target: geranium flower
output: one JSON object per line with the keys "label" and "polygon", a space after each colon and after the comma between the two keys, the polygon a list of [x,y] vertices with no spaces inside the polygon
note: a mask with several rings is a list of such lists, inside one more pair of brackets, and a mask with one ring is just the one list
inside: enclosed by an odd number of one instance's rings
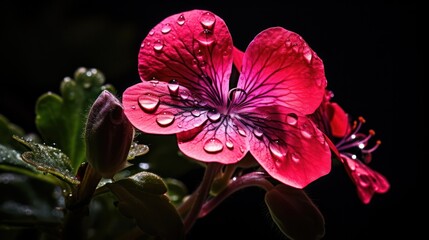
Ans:
{"label": "geranium flower", "polygon": [[[293,187],[301,188],[330,171],[331,165],[330,149],[322,133],[306,115],[315,111],[321,102],[324,95],[326,84],[323,62],[299,35],[280,27],[269,28],[258,34],[243,54],[234,48],[231,36],[225,22],[211,12],[202,10],[193,10],[174,15],[167,18],[153,28],[142,42],[138,58],[138,69],[142,82],[125,89],[122,99],[126,115],[134,126],[143,132],[153,134],[176,134],[180,150],[189,157],[204,162],[218,162],[224,164],[233,164],[242,159],[249,151],[264,169],[274,178]],[[230,81],[233,69],[233,58],[236,58],[240,72],[239,78],[235,85]]]}
{"label": "geranium flower", "polygon": [[331,91],[326,91],[325,99],[317,110],[312,116],[315,122],[319,124],[321,128],[325,129],[326,133],[336,139],[334,152],[336,152],[337,157],[343,164],[349,176],[357,188],[357,192],[359,197],[363,203],[368,204],[375,193],[384,193],[389,190],[390,185],[386,178],[381,174],[371,169],[368,165],[372,159],[372,154],[382,142],[377,140],[372,147],[368,147],[370,139],[375,135],[375,131],[371,130],[367,134],[360,132],[361,127],[365,120],[363,117],[359,117],[357,122],[356,120],[352,126],[348,114],[336,103],[331,101],[333,94]]}

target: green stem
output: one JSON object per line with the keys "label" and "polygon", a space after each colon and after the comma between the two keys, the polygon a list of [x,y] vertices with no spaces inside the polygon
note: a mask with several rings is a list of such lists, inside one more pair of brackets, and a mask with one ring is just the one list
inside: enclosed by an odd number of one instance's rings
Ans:
{"label": "green stem", "polygon": [[211,186],[215,177],[222,165],[218,163],[208,163],[201,183],[197,190],[194,192],[195,196],[191,196],[192,199],[187,199],[192,201],[192,205],[185,219],[184,218],[184,223],[185,233],[189,232],[195,222],[198,218],[201,209],[207,196],[208,196]]}
{"label": "green stem", "polygon": [[63,230],[63,239],[67,240],[84,239],[83,223],[85,219],[89,213],[89,204],[92,197],[102,177],[89,164],[85,171],[84,177],[81,183],[73,194],[68,198],[67,205],[68,213],[67,211]]}

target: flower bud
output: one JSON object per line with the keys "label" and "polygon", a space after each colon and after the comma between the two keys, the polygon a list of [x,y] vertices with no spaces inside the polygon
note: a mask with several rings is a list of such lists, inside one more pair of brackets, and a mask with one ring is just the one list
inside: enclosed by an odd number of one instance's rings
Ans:
{"label": "flower bud", "polygon": [[106,90],[103,90],[91,107],[88,117],[85,130],[86,152],[87,161],[102,177],[109,178],[113,177],[114,174],[125,166],[126,161],[134,135],[134,128],[126,117],[123,111],[123,108],[120,102],[113,94]]}

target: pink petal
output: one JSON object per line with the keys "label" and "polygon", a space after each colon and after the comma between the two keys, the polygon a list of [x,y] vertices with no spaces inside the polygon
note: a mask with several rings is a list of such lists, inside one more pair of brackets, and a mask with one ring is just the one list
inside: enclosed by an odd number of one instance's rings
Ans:
{"label": "pink petal", "polygon": [[189,96],[189,90],[182,86],[179,86],[175,93],[171,93],[171,88],[167,83],[161,82],[156,84],[146,81],[132,86],[126,89],[123,94],[122,101],[125,113],[127,117],[134,126],[140,130],[147,133],[164,134],[171,134],[191,129],[201,125],[207,118],[206,111],[195,105],[195,99]]}
{"label": "pink petal", "polygon": [[357,188],[357,192],[359,197],[363,203],[368,204],[371,200],[372,196],[376,193],[384,193],[388,191],[390,187],[389,183],[385,177],[379,173],[373,170],[363,163],[359,161],[354,160],[342,154],[343,159],[345,163],[346,170],[349,174],[352,180],[355,184]]}
{"label": "pink petal", "polygon": [[221,105],[226,103],[232,64],[232,52],[233,48],[231,36],[223,20],[209,11],[193,10],[173,15],[165,19],[151,30],[142,43],[138,58],[138,68],[141,80],[170,82],[174,80],[179,84],[187,88],[194,94],[205,100],[213,105]]}
{"label": "pink petal", "polygon": [[219,162],[225,164],[230,164],[235,163],[242,159],[248,151],[248,146],[247,135],[241,130],[239,131],[236,124],[229,118],[225,118],[218,122],[206,121],[205,125],[186,132],[177,133],[178,144],[180,149],[183,153],[191,158],[197,159],[204,162]]}
{"label": "pink petal", "polygon": [[301,37],[295,33],[279,27],[274,27],[263,31],[255,37],[245,52],[242,64],[242,72],[238,84],[238,88],[244,89],[248,95],[249,105],[257,106],[261,104],[279,104],[298,111],[304,114],[312,114],[320,104],[325,94],[326,80],[322,61]]}
{"label": "pink petal", "polygon": [[331,166],[331,156],[330,149],[321,131],[305,116],[298,116],[289,109],[279,106],[274,109],[271,107],[258,108],[253,111],[256,116],[260,116],[257,126],[253,129],[254,133],[250,138],[250,152],[267,172],[276,179],[290,186],[297,188],[303,188],[313,181],[330,172]]}
{"label": "pink petal", "polygon": [[331,130],[332,135],[335,137],[339,137],[339,138],[343,137],[348,134],[351,130],[350,122],[347,114],[337,103],[331,102],[330,103],[326,103],[326,107],[329,119]]}

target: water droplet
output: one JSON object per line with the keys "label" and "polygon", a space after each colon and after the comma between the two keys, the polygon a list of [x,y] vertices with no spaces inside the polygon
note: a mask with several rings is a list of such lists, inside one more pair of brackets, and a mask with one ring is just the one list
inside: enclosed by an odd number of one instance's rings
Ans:
{"label": "water droplet", "polygon": [[143,48],[144,48],[145,44],[146,43],[142,42],[140,47]]}
{"label": "water droplet", "polygon": [[215,122],[219,120],[221,116],[221,115],[217,110],[213,109],[209,110],[207,113],[207,117],[208,117],[210,121]]}
{"label": "water droplet", "polygon": [[161,40],[157,40],[154,44],[153,48],[155,49],[153,50],[160,52],[162,50],[164,46]]}
{"label": "water droplet", "polygon": [[166,34],[170,32],[171,31],[171,27],[169,23],[167,23],[162,27],[161,32],[164,34]]}
{"label": "water droplet", "polygon": [[178,25],[182,26],[185,22],[185,18],[183,14],[182,14],[178,17],[177,21]]}
{"label": "water droplet", "polygon": [[221,141],[219,139],[215,138],[210,138],[212,139],[207,140],[205,144],[204,145],[204,150],[209,153],[214,153],[222,151],[223,147],[223,145]]}
{"label": "water droplet", "polygon": [[154,78],[151,79],[153,80],[149,80],[150,84],[151,82],[154,87],[159,83],[159,80],[154,77]]}
{"label": "water droplet", "polygon": [[200,32],[197,39],[202,45],[207,46],[211,45],[214,41],[215,39],[213,33],[209,30],[204,30]]}
{"label": "water droplet", "polygon": [[201,24],[202,24],[203,28],[212,29],[216,20],[215,16],[211,12],[207,12],[203,14],[200,20]]}
{"label": "water droplet", "polygon": [[357,175],[359,179],[359,184],[363,187],[368,187],[371,183],[371,181],[368,175],[364,174],[359,174]]}
{"label": "water droplet", "polygon": [[244,153],[245,152],[245,148],[242,146],[241,145],[239,149],[240,151],[240,152]]}
{"label": "water droplet", "polygon": [[307,47],[305,47],[304,50],[303,55],[305,59],[306,59],[308,63],[312,63],[311,62],[313,56],[310,49]]}
{"label": "water droplet", "polygon": [[286,147],[280,140],[276,140],[272,142],[270,142],[269,147],[271,153],[277,158],[281,159],[285,156],[287,152],[286,151]]}
{"label": "water droplet", "polygon": [[141,95],[138,99],[139,105],[145,110],[151,112],[155,111],[158,106],[160,101],[158,97],[153,95],[149,93]]}
{"label": "water droplet", "polygon": [[310,127],[308,123],[306,123],[302,125],[301,128],[301,135],[305,138],[310,139],[312,136]]}
{"label": "water droplet", "polygon": [[183,100],[187,100],[189,97],[189,93],[186,91],[182,91],[180,92],[180,96]]}
{"label": "water droplet", "polygon": [[298,120],[298,116],[294,113],[289,113],[288,115],[287,113],[286,120],[286,121],[288,124],[293,126],[297,124]]}
{"label": "water droplet", "polygon": [[171,94],[176,94],[178,93],[179,85],[177,81],[178,80],[173,79],[171,80],[170,80],[168,84],[168,88]]}
{"label": "water droplet", "polygon": [[245,100],[247,96],[247,94],[245,90],[240,88],[234,88],[230,90],[228,94],[228,97],[230,101],[239,102],[241,102]]}
{"label": "water droplet", "polygon": [[201,114],[200,110],[196,109],[195,109],[191,111],[191,114],[195,117],[199,117]]}
{"label": "water droplet", "polygon": [[291,41],[288,37],[288,39],[286,39],[285,44],[288,48],[289,47],[291,46]]}
{"label": "water droplet", "polygon": [[182,128],[183,127],[182,123],[179,123],[177,124],[178,128]]}
{"label": "water droplet", "polygon": [[162,111],[161,113],[157,115],[156,120],[159,125],[164,127],[169,125],[172,124],[175,118],[174,114],[168,111]]}
{"label": "water droplet", "polygon": [[135,110],[136,108],[136,106],[134,105],[130,107],[132,108],[130,109]]}
{"label": "water droplet", "polygon": [[261,128],[259,127],[255,127],[253,130],[254,135],[259,138],[263,136],[263,132]]}
{"label": "water droplet", "polygon": [[295,153],[290,154],[290,157],[293,162],[298,163],[300,161],[300,157],[298,153],[294,152]]}
{"label": "water droplet", "polygon": [[241,136],[246,137],[247,135],[245,130],[241,128],[240,129],[239,127],[238,132]]}
{"label": "water droplet", "polygon": [[234,145],[232,141],[231,140],[227,140],[225,144],[228,149],[233,149]]}

